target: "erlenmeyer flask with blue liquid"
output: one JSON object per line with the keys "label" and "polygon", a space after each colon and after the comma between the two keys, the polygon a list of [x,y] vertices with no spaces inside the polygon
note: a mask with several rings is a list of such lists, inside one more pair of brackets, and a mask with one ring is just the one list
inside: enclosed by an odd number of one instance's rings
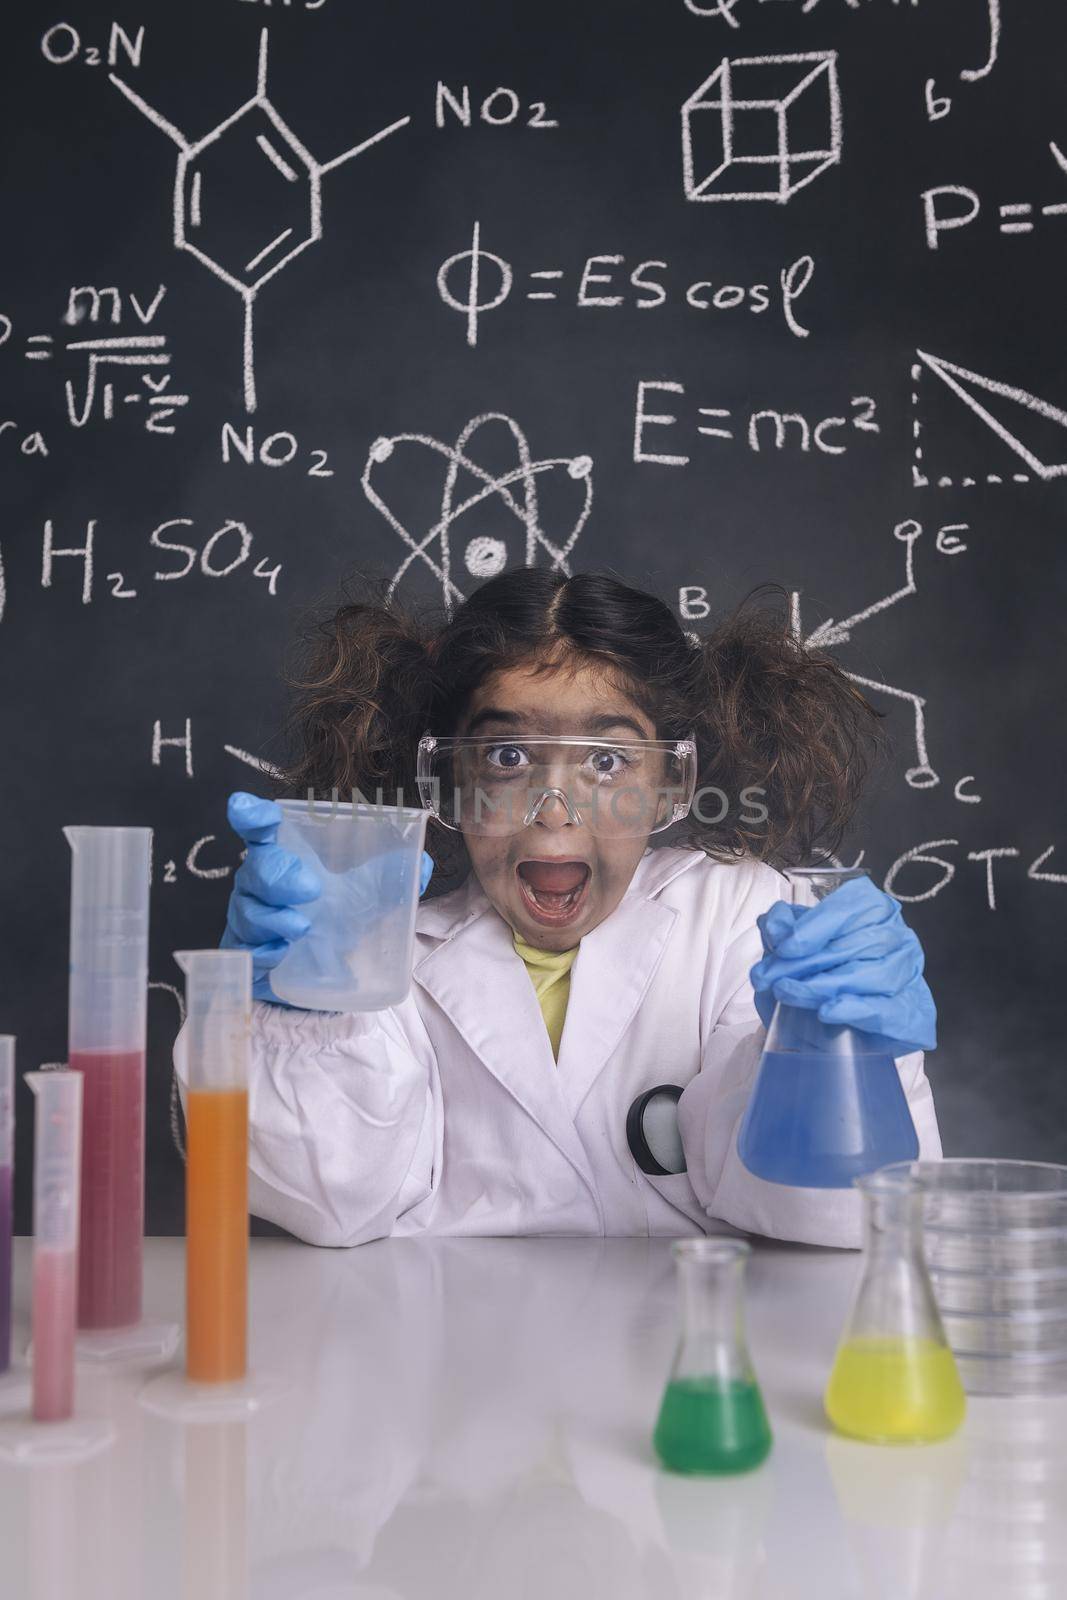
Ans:
{"label": "erlenmeyer flask with blue liquid", "polygon": [[[738,1136],[737,1151],[747,1170],[768,1181],[797,1187],[849,1188],[854,1179],[889,1163],[917,1158],[919,1143],[888,1039],[847,1026],[821,1022],[816,1011],[778,1001],[771,1019],[756,1081]],[[869,876],[864,869],[820,866],[786,869],[794,906],[821,901],[846,881]]]}

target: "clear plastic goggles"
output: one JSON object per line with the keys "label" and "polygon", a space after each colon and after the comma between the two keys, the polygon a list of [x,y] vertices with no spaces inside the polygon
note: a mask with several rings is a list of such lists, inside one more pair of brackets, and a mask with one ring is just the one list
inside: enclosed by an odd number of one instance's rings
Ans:
{"label": "clear plastic goggles", "polygon": [[446,827],[479,836],[504,836],[534,824],[585,826],[596,835],[635,838],[661,831],[688,814],[695,792],[696,750],[693,740],[610,741],[578,736],[461,737],[441,739],[427,735],[418,742],[417,781],[421,803]]}

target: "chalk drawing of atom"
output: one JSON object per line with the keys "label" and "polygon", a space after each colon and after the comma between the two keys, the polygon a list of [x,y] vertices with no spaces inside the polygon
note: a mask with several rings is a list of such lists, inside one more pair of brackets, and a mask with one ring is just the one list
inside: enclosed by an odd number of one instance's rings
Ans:
{"label": "chalk drawing of atom", "polygon": [[[439,582],[447,615],[465,596],[454,575],[484,580],[513,565],[537,566],[542,560],[569,575],[568,557],[590,515],[593,497],[592,460],[586,455],[533,461],[525,434],[514,420],[502,413],[488,413],[469,420],[452,446],[425,434],[409,433],[379,438],[371,445],[361,481],[365,496],[405,544],[408,552],[393,575],[388,591],[391,596],[414,564],[423,562]],[[409,445],[431,453],[443,468],[440,499],[413,529],[411,514],[402,517],[385,498],[384,481],[388,464],[403,456],[402,471],[393,475],[398,494],[418,476],[416,453],[405,449]],[[563,540],[556,542],[543,531],[539,480],[547,474],[564,484],[580,485],[580,502]],[[498,462],[502,449],[516,464],[501,471],[474,460],[475,446],[480,457]],[[462,538],[462,556],[456,556]]]}

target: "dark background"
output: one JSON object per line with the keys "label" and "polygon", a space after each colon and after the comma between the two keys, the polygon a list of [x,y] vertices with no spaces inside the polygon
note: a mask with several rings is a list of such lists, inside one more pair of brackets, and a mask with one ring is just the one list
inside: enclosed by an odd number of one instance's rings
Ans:
{"label": "dark background", "polygon": [[[882,881],[897,858],[924,845],[953,870],[912,861],[892,881],[925,947],[943,1042],[929,1062],[947,1152],[1065,1159],[1062,929],[1067,884],[1029,878],[1027,868],[1064,875],[1063,487],[1011,481],[1023,462],[928,373],[919,392],[931,486],[912,486],[912,368],[916,346],[1067,407],[1062,298],[1067,218],[1039,214],[1067,196],[1048,141],[1067,143],[1062,66],[1067,24],[1054,5],[1009,11],[995,70],[977,83],[959,79],[988,54],[986,0],[942,0],[920,8],[826,0],[805,16],[798,0],[737,0],[735,29],[672,0],[362,5],[328,0],[317,10],[220,0],[136,8],[26,6],[5,20],[3,136],[0,387],[1,475],[0,733],[3,908],[0,1029],[17,1034],[19,1072],[65,1056],[68,850],[59,830],[67,822],[150,824],[155,831],[149,1058],[148,1229],[180,1230],[182,1177],[167,1118],[179,975],[171,950],[216,943],[240,846],[224,823],[227,792],[257,786],[257,772],[224,746],[277,762],[284,698],[279,669],[296,620],[354,569],[389,577],[408,551],[360,488],[375,438],[412,431],[452,444],[471,417],[501,411],[524,430],[534,460],[591,456],[595,502],[570,567],[608,566],[677,605],[683,586],[702,586],[716,615],[764,580],[800,593],[803,630],[857,613],[903,586],[905,549],[893,527],[915,518],[915,593],[865,620],[837,650],[849,671],[924,697],[932,788],[907,784],[916,760],[911,703],[874,690],[896,747],[844,852]],[[323,163],[405,114],[411,125],[323,179],[323,237],[262,289],[256,307],[257,414],[242,409],[240,298],[171,239],[176,147],[107,81],[110,23],[146,30],[139,68],[120,49],[115,71],[193,142],[254,94],[259,29],[270,27],[269,97],[300,141]],[[784,205],[685,201],[679,108],[724,56],[837,50],[844,124],[844,159]],[[116,416],[70,426],[62,384],[83,396],[87,366],[69,339],[143,333],[127,295],[147,306],[161,283],[167,290],[150,331],[166,335],[172,390],[190,395],[171,437],[146,433],[136,368],[114,369]],[[215,248],[246,259],[290,221],[285,181],[218,144],[205,156],[204,205]],[[468,248],[478,220],[484,247],[513,265],[511,296],[482,317],[475,349],[435,286],[441,263]],[[747,446],[751,410],[852,416],[852,397],[872,397],[881,431],[832,434],[845,456]],[[402,523],[421,539],[441,513],[445,461],[424,445],[406,444],[373,480]],[[453,581],[470,591],[463,555],[472,534],[503,538],[511,562],[524,559],[524,531],[495,494],[452,528]],[[646,449],[692,456],[685,469],[634,463],[634,405],[638,379],[680,382],[686,395],[650,395],[649,410],[676,412],[677,427],[648,430]],[[921,191],[951,182],[981,195],[979,219],[926,248]],[[574,525],[583,488],[558,467],[537,476],[543,532],[558,545]],[[690,310],[683,292],[694,281],[772,287],[768,312]],[[275,468],[220,456],[223,423],[258,440],[285,429],[300,445],[293,463]],[[69,289],[90,284],[121,289],[122,325],[63,325]],[[203,545],[228,521],[248,527],[252,553],[229,576],[210,577],[198,565]],[[95,518],[93,596],[82,603],[82,562],[57,557],[51,587],[41,585],[45,519],[59,548],[80,545]],[[626,296],[616,308],[577,307],[582,266],[594,254],[624,255],[614,283],[591,292]],[[810,253],[816,270],[795,311],[809,338],[788,332],[774,290],[781,270]],[[469,455],[493,473],[514,469],[517,449],[499,422],[475,436]],[[639,309],[627,275],[643,260],[666,262],[667,304]],[[437,80],[471,93],[474,125],[434,125]],[[60,17],[78,30],[82,51],[65,66],[46,61],[40,38]],[[477,107],[500,85],[513,87],[525,110],[512,126],[487,126]],[[28,1225],[30,1103],[19,1087],[19,1221]],[[698,437],[696,407],[731,408],[734,441]],[[161,536],[196,547],[195,566],[149,542],[161,522],[184,516],[193,525]],[[527,302],[531,271],[563,268],[558,302]],[[1034,203],[1033,233],[1000,234],[999,205]],[[166,738],[192,731],[192,777],[175,746],[151,761],[155,720]],[[410,597],[441,595],[429,566],[417,559],[400,586]],[[1054,462],[1065,430],[1013,413]],[[960,522],[965,553],[939,553],[937,529]],[[995,863],[995,910],[977,851],[1017,850]],[[923,99],[927,78],[953,108],[931,123]],[[27,362],[28,335],[51,334],[53,360]],[[220,568],[239,554],[232,531],[213,547]],[[207,835],[198,864],[224,876],[195,877],[185,857]],[[558,129],[524,126],[535,100]],[[494,297],[500,277],[483,261],[482,295]],[[254,565],[281,566],[272,595]],[[19,451],[38,430],[49,455]],[[323,449],[331,477],[307,475]],[[980,804],[954,797],[965,775]]]}

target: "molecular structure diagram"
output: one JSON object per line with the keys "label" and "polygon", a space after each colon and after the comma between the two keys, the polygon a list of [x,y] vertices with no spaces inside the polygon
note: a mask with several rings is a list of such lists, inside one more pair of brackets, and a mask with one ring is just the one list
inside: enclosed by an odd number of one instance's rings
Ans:
{"label": "molecular structure diagram", "polygon": [[409,124],[411,117],[401,118],[326,163],[318,163],[284,121],[267,97],[268,30],[261,30],[256,94],[208,133],[193,143],[113,72],[109,79],[151,123],[172,140],[179,150],[174,188],[174,246],[189,253],[242,298],[244,305],[243,379],[245,408],[250,413],[256,410],[253,319],[254,303],[261,288],[296,257],[322,238],[322,177]]}
{"label": "molecular structure diagram", "polygon": [[[805,637],[801,619],[801,594],[793,590],[791,597],[791,631],[795,639],[806,648],[831,648],[848,642],[859,625],[918,592],[915,570],[914,547],[923,532],[922,526],[914,520],[907,520],[894,527],[893,537],[905,546],[905,583],[860,611],[844,619],[828,618]],[[911,788],[929,788],[940,784],[940,777],[930,763],[926,738],[925,715],[926,699],[917,693],[847,671],[845,675],[861,687],[905,701],[911,707],[916,764],[905,771],[905,780]],[[959,529],[964,525],[950,525],[942,534]]]}
{"label": "molecular structure diagram", "polygon": [[[463,553],[463,563],[469,575],[482,581],[502,571],[510,564],[537,565],[539,552],[546,551],[552,568],[570,574],[567,559],[588,519],[593,501],[592,462],[588,455],[533,461],[526,437],[516,422],[503,413],[488,413],[469,420],[452,446],[425,434],[407,433],[377,439],[371,446],[361,480],[365,496],[409,549],[393,576],[388,591],[391,595],[415,561],[425,563],[439,582],[446,614],[451,616],[454,603],[465,597],[453,578],[452,528],[476,507],[491,504],[520,526],[522,545],[510,545],[507,539],[483,534],[470,538]],[[446,462],[439,517],[420,539],[415,537],[376,489],[374,480],[402,445],[423,446]],[[541,527],[537,477],[561,468],[584,489],[583,502],[573,526],[562,545],[549,540]],[[518,459],[515,468],[497,476],[472,459],[470,447],[479,431],[492,424],[508,429]],[[457,487],[461,471],[470,478],[470,491],[457,500]],[[430,553],[436,543],[438,560]]]}

